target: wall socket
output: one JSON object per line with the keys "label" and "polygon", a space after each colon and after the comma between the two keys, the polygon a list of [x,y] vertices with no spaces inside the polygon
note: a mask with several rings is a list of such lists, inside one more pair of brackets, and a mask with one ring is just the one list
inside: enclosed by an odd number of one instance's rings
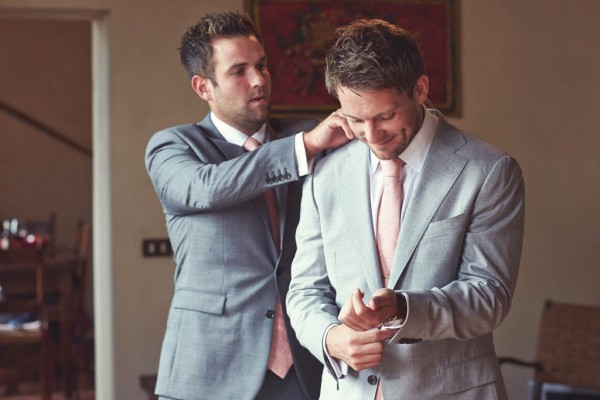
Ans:
{"label": "wall socket", "polygon": [[153,257],[170,256],[173,254],[171,244],[169,238],[158,238],[154,239],[144,239],[142,242],[142,253],[144,257]]}

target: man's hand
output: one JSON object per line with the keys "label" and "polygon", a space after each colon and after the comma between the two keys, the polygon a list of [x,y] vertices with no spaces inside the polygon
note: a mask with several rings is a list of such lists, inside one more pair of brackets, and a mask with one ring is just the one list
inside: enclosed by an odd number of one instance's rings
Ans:
{"label": "man's hand", "polygon": [[395,292],[390,289],[385,288],[375,291],[367,306],[363,302],[364,293],[360,289],[356,289],[342,308],[338,316],[339,321],[350,328],[357,331],[366,331],[381,326],[384,322],[397,315],[397,298]]}
{"label": "man's hand", "polygon": [[330,329],[325,339],[326,350],[329,355],[345,362],[354,370],[359,371],[377,366],[381,361],[383,349],[383,340],[391,338],[395,334],[396,330],[381,330],[375,329],[367,331],[361,332],[356,331],[344,325],[338,325]]}
{"label": "man's hand", "polygon": [[324,150],[340,146],[355,138],[354,134],[350,128],[347,119],[341,115],[341,110],[339,109],[330,115],[316,127],[309,132],[304,134],[303,137],[307,158],[310,159],[320,152]]}

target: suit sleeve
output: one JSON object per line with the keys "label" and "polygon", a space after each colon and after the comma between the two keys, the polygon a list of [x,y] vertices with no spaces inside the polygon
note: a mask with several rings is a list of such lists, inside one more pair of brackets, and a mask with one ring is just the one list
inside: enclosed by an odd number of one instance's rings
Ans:
{"label": "suit sleeve", "polygon": [[[217,210],[241,203],[256,197],[268,189],[299,179],[297,163],[294,154],[294,140],[292,136],[272,141],[249,153],[243,153],[240,147],[239,156],[228,160],[207,138],[183,135],[175,129],[160,131],[154,135],[147,146],[145,159],[146,167],[159,198],[167,213],[174,215]],[[201,136],[200,132],[195,134]]]}
{"label": "suit sleeve", "polygon": [[498,326],[509,311],[517,280],[522,247],[524,223],[524,185],[521,171],[516,161],[509,156],[505,156],[494,163],[483,183],[469,215],[457,269],[457,279],[443,286],[424,290],[407,290],[410,312],[405,324],[391,342],[395,343],[401,338],[417,338],[427,340],[450,338],[465,340],[477,337],[490,332]]}
{"label": "suit sleeve", "polygon": [[335,293],[329,280],[325,260],[320,224],[319,212],[313,196],[313,175],[309,175],[304,183],[301,206],[301,218],[296,233],[297,251],[292,266],[292,278],[287,297],[287,309],[292,325],[301,344],[323,363],[329,367],[328,363],[323,353],[322,339],[325,332],[330,325],[339,323],[337,316],[339,312],[335,299]]}

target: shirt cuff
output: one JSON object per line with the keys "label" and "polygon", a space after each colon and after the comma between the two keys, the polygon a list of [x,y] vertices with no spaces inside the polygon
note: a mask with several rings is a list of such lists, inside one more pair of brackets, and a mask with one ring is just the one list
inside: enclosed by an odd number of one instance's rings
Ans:
{"label": "shirt cuff", "polygon": [[323,352],[328,359],[330,365],[332,369],[335,374],[335,377],[339,379],[348,374],[348,365],[343,361],[335,358],[329,355],[326,348],[326,339],[328,332],[334,327],[338,325],[332,323],[326,330],[323,336],[322,344]]}
{"label": "shirt cuff", "polygon": [[301,132],[295,135],[295,153],[298,166],[299,175],[300,177],[308,175],[312,172],[314,162],[314,158],[308,160],[306,154],[306,150],[304,144],[303,138],[304,132]]}

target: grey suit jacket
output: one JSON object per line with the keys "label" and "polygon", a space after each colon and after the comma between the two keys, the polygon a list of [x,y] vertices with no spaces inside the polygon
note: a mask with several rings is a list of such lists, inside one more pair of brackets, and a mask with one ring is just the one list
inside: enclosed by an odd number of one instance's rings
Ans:
{"label": "grey suit jacket", "polygon": [[[374,398],[377,380],[381,379],[385,399],[505,399],[506,395],[492,340],[492,332],[508,313],[515,288],[522,245],[524,218],[524,187],[520,168],[513,158],[477,138],[460,131],[440,118],[434,138],[406,210],[391,273],[391,286],[408,294],[410,311],[404,327],[384,347],[383,359],[378,367],[358,372],[351,370],[348,375],[338,380],[331,374],[324,371],[321,394],[322,399],[362,400]],[[300,342],[326,365],[322,344],[324,331],[331,324],[336,324],[339,310],[356,288],[363,289],[367,301],[375,290],[382,287],[369,201],[369,149],[359,141],[338,150],[321,161],[304,185],[300,224],[297,231],[297,253],[292,266],[292,280],[287,300],[291,321]],[[400,338],[423,340],[413,344],[400,344]]]}
{"label": "grey suit jacket", "polygon": [[[151,139],[146,150],[146,166],[164,211],[176,263],[174,296],[170,309],[160,360],[156,394],[183,399],[253,399],[261,386],[267,367],[273,327],[273,311],[279,296],[285,311],[285,299],[290,279],[290,267],[295,251],[294,237],[299,215],[301,184],[295,159],[293,134],[313,126],[288,126],[288,132],[278,135],[269,127],[271,141],[250,153],[224,140],[208,116],[198,124],[184,125],[158,132]],[[312,355],[299,345],[286,317],[287,327],[296,370],[307,398],[317,398],[322,367]],[[281,247],[279,255],[270,235],[268,213],[262,194],[268,188],[276,188],[280,215]]]}

